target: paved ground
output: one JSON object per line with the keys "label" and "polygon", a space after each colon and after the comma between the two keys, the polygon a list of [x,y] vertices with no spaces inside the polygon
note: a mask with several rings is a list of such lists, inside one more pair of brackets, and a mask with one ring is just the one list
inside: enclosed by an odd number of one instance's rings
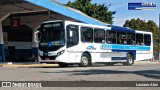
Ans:
{"label": "paved ground", "polygon": [[[44,64],[46,63],[41,64],[37,62],[33,62],[23,63],[15,63],[10,62],[6,63],[0,63],[0,67],[9,67],[13,68],[11,67],[16,68],[31,68],[40,67],[38,68],[43,67],[58,67],[58,64]],[[158,60],[156,60],[151,62],[149,61],[140,61],[134,63],[136,64],[153,64],[160,63],[160,61]]]}
{"label": "paved ground", "polygon": [[[4,65],[1,64],[0,71],[0,81],[160,81],[160,63],[158,62],[137,62],[132,66],[123,66],[120,64],[115,65],[115,66],[95,65],[91,67],[82,67],[72,66],[65,68],[59,68],[57,65],[53,66],[49,66],[45,65],[40,67],[34,66],[35,64],[31,65],[33,66],[31,67],[26,68],[17,66],[18,67],[13,67],[14,65],[7,66],[6,64]],[[143,89],[148,90],[160,90],[160,86],[159,88],[149,87],[148,88],[144,87],[139,88],[137,87],[132,88],[130,87],[120,87],[122,88],[106,87],[101,88],[95,87],[97,88],[89,87],[90,88],[85,87],[61,88],[56,87],[54,90],[64,89],[69,90],[80,90],[78,89],[85,90],[103,90],[122,89],[129,90],[127,89],[135,90],[139,90]],[[30,89],[31,90],[36,89],[34,88],[19,88],[18,89],[22,90]],[[40,88],[40,90],[44,90],[43,89],[47,90],[51,90],[51,88]],[[17,90],[17,89],[17,88],[11,88],[9,89],[15,90],[13,89]],[[4,90],[8,90],[9,88],[3,88]]]}

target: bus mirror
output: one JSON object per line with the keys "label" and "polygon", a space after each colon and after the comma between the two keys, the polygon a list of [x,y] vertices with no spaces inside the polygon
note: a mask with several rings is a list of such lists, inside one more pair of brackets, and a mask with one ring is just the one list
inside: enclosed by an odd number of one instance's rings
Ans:
{"label": "bus mirror", "polygon": [[73,35],[73,31],[70,31],[70,37],[74,36]]}

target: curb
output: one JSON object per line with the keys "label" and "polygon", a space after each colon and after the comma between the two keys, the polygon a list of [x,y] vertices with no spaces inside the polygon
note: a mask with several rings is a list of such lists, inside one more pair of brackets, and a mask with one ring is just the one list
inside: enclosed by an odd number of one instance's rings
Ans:
{"label": "curb", "polygon": [[18,68],[35,68],[38,67],[36,68],[41,67],[58,67],[60,65],[56,64],[0,64],[0,67],[6,67],[13,68],[11,67]]}
{"label": "curb", "polygon": [[158,61],[137,61],[133,63],[137,64],[160,64],[160,62]]}

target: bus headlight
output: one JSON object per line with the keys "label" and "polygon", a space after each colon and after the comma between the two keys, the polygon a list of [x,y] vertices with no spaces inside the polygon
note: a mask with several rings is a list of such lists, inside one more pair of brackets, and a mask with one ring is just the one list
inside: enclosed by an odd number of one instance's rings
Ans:
{"label": "bus headlight", "polygon": [[65,50],[63,50],[59,52],[58,51],[57,56],[59,56],[65,52]]}

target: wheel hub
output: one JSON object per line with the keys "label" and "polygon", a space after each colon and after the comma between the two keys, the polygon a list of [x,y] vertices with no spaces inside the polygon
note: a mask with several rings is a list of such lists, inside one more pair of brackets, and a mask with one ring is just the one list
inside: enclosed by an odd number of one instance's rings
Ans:
{"label": "wheel hub", "polygon": [[84,65],[87,65],[88,63],[88,59],[86,57],[82,57],[82,59],[81,60]]}

